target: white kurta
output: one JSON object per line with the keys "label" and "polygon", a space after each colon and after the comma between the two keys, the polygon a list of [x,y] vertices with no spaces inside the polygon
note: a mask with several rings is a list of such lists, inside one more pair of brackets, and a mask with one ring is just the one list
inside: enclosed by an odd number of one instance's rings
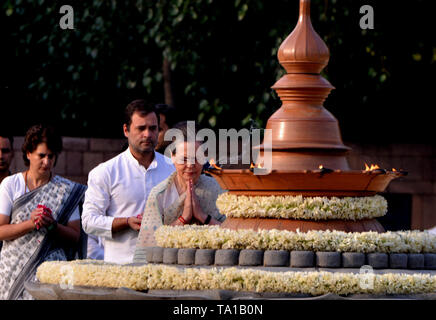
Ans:
{"label": "white kurta", "polygon": [[154,159],[147,170],[135,159],[129,149],[106,162],[99,165],[90,172],[88,178],[88,188],[85,194],[85,201],[83,206],[82,223],[86,233],[102,237],[104,241],[104,258],[105,262],[122,263],[132,263],[138,232],[129,228],[112,234],[112,223],[114,218],[136,216],[144,211],[146,202],[151,189],[169,176],[175,169],[170,159],[156,152]]}

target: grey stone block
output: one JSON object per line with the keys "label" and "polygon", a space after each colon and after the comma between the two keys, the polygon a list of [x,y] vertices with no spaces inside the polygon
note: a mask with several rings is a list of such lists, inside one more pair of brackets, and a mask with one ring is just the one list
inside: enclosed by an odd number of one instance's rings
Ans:
{"label": "grey stone block", "polygon": [[83,155],[83,172],[86,173],[90,172],[91,170],[104,161],[103,156],[103,154],[99,152],[84,152]]}
{"label": "grey stone block", "polygon": [[62,139],[63,145],[63,150],[83,151],[86,151],[88,148],[88,139],[84,138],[67,137],[63,137]]}
{"label": "grey stone block", "polygon": [[436,254],[432,253],[427,253],[425,254],[424,255],[424,267],[425,269],[436,270]]}
{"label": "grey stone block", "polygon": [[177,264],[178,260],[178,248],[164,248],[163,255],[163,263],[166,264]]}
{"label": "grey stone block", "polygon": [[424,269],[424,254],[411,253],[409,254],[408,255],[408,269]]}
{"label": "grey stone block", "polygon": [[196,249],[190,248],[182,248],[178,250],[178,264],[183,265],[193,265],[195,262],[195,257]]}
{"label": "grey stone block", "polygon": [[291,257],[290,261],[291,267],[298,267],[302,268],[307,267],[314,267],[315,257],[314,259],[315,255],[314,252],[310,251],[291,251]]}
{"label": "grey stone block", "polygon": [[125,142],[121,139],[107,139],[95,138],[91,138],[89,141],[89,150],[92,151],[108,151],[121,152],[122,148]]}
{"label": "grey stone block", "polygon": [[153,254],[152,259],[154,263],[162,263],[163,261],[163,254],[164,248],[160,247],[153,247],[152,256]]}
{"label": "grey stone block", "polygon": [[155,247],[147,247],[145,248],[146,254],[146,259],[148,263],[152,263],[154,262],[153,259],[153,248]]}
{"label": "grey stone block", "polygon": [[264,252],[261,250],[241,250],[239,257],[239,265],[244,266],[255,266],[262,265],[263,263]]}
{"label": "grey stone block", "polygon": [[215,257],[215,265],[224,266],[236,265],[238,264],[239,256],[239,250],[233,249],[219,249],[221,250],[216,250]]}
{"label": "grey stone block", "polygon": [[365,264],[366,257],[365,253],[355,252],[343,252],[342,255],[342,266],[345,268],[359,268]]}
{"label": "grey stone block", "polygon": [[367,256],[368,265],[369,265],[375,269],[384,269],[388,268],[388,264],[389,258],[387,253],[368,253]]}
{"label": "grey stone block", "polygon": [[329,268],[337,268],[341,266],[341,253],[339,252],[316,252],[316,266],[320,267]]}
{"label": "grey stone block", "polygon": [[210,265],[214,264],[215,254],[215,250],[213,249],[197,249],[195,255],[195,265]]}
{"label": "grey stone block", "polygon": [[289,266],[290,260],[290,256],[289,251],[283,250],[266,250],[264,253],[264,266],[276,267],[283,266]]}
{"label": "grey stone block", "polygon": [[83,154],[81,152],[73,151],[67,151],[66,154],[66,174],[72,176],[77,176],[82,175],[83,158]]}
{"label": "grey stone block", "polygon": [[404,253],[393,253],[389,254],[389,267],[393,269],[407,269],[408,263],[408,255]]}

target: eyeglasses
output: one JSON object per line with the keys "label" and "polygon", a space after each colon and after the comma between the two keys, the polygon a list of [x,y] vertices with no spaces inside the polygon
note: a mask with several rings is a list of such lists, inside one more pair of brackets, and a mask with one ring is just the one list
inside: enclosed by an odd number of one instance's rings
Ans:
{"label": "eyeglasses", "polygon": [[176,157],[175,160],[176,164],[191,165],[201,165],[201,164],[196,158],[192,157],[193,158],[181,157]]}

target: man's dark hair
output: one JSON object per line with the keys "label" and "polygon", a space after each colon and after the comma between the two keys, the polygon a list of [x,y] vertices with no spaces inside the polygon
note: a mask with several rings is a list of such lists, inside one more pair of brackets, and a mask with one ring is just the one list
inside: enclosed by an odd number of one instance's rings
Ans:
{"label": "man's dark hair", "polygon": [[178,119],[177,111],[175,107],[165,104],[157,104],[155,107],[158,114],[163,114],[165,117],[165,121],[168,126],[168,128],[171,128],[177,123]]}
{"label": "man's dark hair", "polygon": [[127,127],[127,131],[128,129],[129,131],[132,120],[132,115],[136,112],[140,113],[143,117],[150,113],[154,112],[155,113],[157,117],[158,124],[159,126],[159,118],[158,113],[154,105],[149,103],[146,103],[146,101],[142,99],[138,99],[131,102],[126,106],[125,111],[125,118],[124,122]]}
{"label": "man's dark hair", "polygon": [[13,143],[14,141],[13,136],[3,130],[0,130],[0,137],[1,137],[5,138],[9,140],[11,146],[11,150],[13,150]]}
{"label": "man's dark hair", "polygon": [[54,165],[56,165],[57,159],[63,148],[62,137],[56,132],[55,128],[51,126],[47,126],[40,124],[31,127],[27,132],[25,136],[24,141],[22,148],[23,158],[25,166],[30,166],[30,162],[27,158],[27,153],[30,152],[31,153],[36,150],[38,145],[41,143],[46,143],[48,149],[55,154],[56,159]]}

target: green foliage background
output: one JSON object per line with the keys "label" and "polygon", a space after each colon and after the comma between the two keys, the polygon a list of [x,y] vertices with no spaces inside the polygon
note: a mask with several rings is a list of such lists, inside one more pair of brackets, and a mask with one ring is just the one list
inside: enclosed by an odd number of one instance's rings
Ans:
{"label": "green foliage background", "polygon": [[[267,118],[280,107],[280,100],[270,88],[283,74],[284,70],[278,63],[276,55],[279,45],[294,28],[298,14],[298,0],[263,1],[259,0],[244,0],[80,1],[4,0],[0,6],[0,33],[4,44],[0,76],[0,92],[2,99],[2,123],[18,135],[23,135],[27,127],[38,121],[51,121],[61,127],[63,135],[74,136],[116,137],[121,135],[122,111],[129,101],[141,97],[160,104],[164,100],[162,65],[163,56],[170,61],[175,104],[183,119],[197,120],[200,125],[215,128],[248,127],[252,118],[259,127],[265,127]],[[331,60],[322,74],[336,87],[324,105],[338,118],[345,140],[397,140],[424,141],[432,131],[433,120],[425,115],[434,105],[432,94],[434,83],[427,78],[434,75],[436,58],[435,27],[431,0],[402,1],[312,0],[312,23],[330,48]],[[74,6],[75,30],[62,30],[59,26],[59,8],[65,4]],[[361,30],[359,8],[365,4],[373,5],[375,13],[375,30]]]}

